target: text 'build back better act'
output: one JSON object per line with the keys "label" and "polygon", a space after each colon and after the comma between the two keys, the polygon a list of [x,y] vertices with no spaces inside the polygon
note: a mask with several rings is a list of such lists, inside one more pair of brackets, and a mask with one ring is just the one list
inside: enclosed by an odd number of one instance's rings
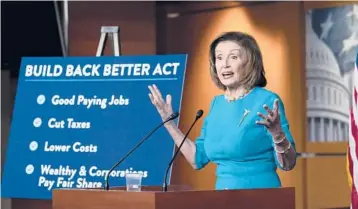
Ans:
{"label": "text 'build back better act'", "polygon": [[25,77],[63,77],[61,76],[70,77],[107,77],[130,76],[174,76],[177,74],[177,70],[181,63],[167,63],[161,64],[159,63],[152,67],[149,63],[138,63],[136,64],[103,64],[105,65],[97,64],[85,64],[83,65],[79,64],[75,65],[69,64],[65,65],[65,66],[57,64],[53,65],[26,65],[25,72]]}

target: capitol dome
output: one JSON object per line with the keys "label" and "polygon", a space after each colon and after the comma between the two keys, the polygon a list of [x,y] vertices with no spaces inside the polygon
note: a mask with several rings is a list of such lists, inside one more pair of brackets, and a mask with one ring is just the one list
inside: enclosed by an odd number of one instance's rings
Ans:
{"label": "capitol dome", "polygon": [[312,28],[311,15],[309,12],[306,16],[306,68],[307,90],[307,95],[308,127],[307,132],[309,141],[314,142],[327,142],[348,141],[349,110],[349,94],[348,85],[343,78],[336,58],[332,51],[324,41],[319,38]]}

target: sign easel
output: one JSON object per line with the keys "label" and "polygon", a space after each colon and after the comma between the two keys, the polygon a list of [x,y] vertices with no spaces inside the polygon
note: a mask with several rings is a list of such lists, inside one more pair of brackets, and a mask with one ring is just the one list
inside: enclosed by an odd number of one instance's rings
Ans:
{"label": "sign easel", "polygon": [[116,56],[120,56],[121,54],[120,46],[119,41],[119,27],[117,26],[102,26],[101,29],[101,34],[98,46],[96,55],[97,57],[102,56],[106,45],[105,44],[107,39],[107,35],[108,35],[112,43],[112,50],[114,55]]}

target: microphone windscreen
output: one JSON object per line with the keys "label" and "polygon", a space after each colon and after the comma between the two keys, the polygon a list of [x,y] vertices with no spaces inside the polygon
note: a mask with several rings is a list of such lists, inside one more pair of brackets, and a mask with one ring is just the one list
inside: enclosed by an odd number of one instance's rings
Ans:
{"label": "microphone windscreen", "polygon": [[169,118],[172,120],[178,117],[179,115],[179,113],[177,112],[175,112],[171,114]]}
{"label": "microphone windscreen", "polygon": [[198,120],[201,116],[202,118],[203,113],[203,109],[202,111],[201,109],[197,111],[196,117]]}

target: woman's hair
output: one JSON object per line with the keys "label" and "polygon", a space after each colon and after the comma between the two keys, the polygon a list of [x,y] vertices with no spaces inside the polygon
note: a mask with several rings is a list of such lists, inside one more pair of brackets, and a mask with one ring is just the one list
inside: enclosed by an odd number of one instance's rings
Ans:
{"label": "woman's hair", "polygon": [[211,43],[210,48],[210,70],[211,76],[214,82],[218,88],[225,90],[226,88],[220,81],[217,74],[217,70],[215,66],[215,50],[218,44],[223,41],[231,41],[235,42],[244,49],[243,53],[245,58],[244,59],[243,67],[240,71],[240,85],[244,85],[245,87],[250,89],[256,86],[263,87],[267,86],[267,81],[265,77],[265,74],[262,57],[260,49],[255,39],[251,36],[247,34],[240,32],[226,32],[218,37]]}

